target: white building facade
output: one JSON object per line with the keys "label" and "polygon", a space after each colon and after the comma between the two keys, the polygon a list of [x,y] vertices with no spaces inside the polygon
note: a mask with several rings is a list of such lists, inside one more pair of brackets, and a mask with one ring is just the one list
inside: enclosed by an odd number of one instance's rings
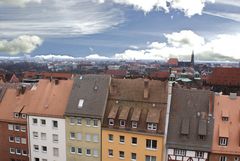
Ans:
{"label": "white building facade", "polygon": [[36,116],[28,116],[29,136],[30,158],[31,161],[66,161],[66,138],[65,123],[65,119],[61,118],[42,117]]}

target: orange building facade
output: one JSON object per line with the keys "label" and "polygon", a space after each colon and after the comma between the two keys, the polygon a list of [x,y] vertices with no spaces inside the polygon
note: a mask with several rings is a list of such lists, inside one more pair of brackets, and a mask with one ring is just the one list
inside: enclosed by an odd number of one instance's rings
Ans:
{"label": "orange building facade", "polygon": [[239,161],[240,159],[240,97],[233,93],[229,95],[231,96],[217,94],[215,95],[214,104],[214,130],[212,146],[212,152],[210,156],[210,160],[213,161]]}
{"label": "orange building facade", "polygon": [[[146,160],[153,161],[162,161],[163,149],[163,136],[149,135],[137,133],[133,133],[121,131],[114,131],[110,129],[103,129],[102,132],[102,155],[102,160],[105,161],[115,161],[119,160],[134,161],[148,161]],[[157,142],[156,148],[151,148],[147,147],[148,142],[153,144],[153,140]],[[124,139],[121,138],[123,137]]]}

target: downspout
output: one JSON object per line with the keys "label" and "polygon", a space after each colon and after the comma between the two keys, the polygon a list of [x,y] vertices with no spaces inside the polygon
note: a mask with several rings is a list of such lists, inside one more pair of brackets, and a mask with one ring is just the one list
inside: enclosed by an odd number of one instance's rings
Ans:
{"label": "downspout", "polygon": [[172,85],[173,81],[170,80],[168,83],[168,92],[167,107],[166,113],[165,124],[164,139],[164,146],[163,150],[164,148],[163,155],[163,161],[167,161],[168,160],[167,149],[166,145],[168,132],[169,118],[171,104],[172,92]]}

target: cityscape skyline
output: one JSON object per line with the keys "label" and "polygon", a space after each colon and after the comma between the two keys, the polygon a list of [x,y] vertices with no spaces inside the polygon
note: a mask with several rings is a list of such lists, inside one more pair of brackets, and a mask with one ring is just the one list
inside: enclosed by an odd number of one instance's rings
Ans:
{"label": "cityscape skyline", "polygon": [[165,60],[170,57],[184,58],[194,50],[197,60],[239,60],[240,56],[238,53],[240,50],[238,43],[240,39],[240,34],[239,30],[240,24],[239,0],[226,0],[206,1],[200,0],[189,3],[189,1],[183,0],[177,1],[173,0],[155,1],[149,2],[124,0],[120,1],[114,0],[110,0],[106,1],[102,0],[86,0],[79,2],[75,0],[67,1],[55,1],[35,0],[21,1],[17,0],[9,1],[0,0],[0,57],[15,57],[27,55],[34,57],[39,56],[45,58],[51,56],[59,58],[74,58],[78,57],[90,59],[126,59],[131,60],[140,59]]}

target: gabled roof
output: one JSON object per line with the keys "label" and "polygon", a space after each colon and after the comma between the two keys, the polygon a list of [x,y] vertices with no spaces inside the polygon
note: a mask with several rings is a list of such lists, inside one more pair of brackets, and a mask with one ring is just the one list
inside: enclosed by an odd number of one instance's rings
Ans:
{"label": "gabled roof", "polygon": [[[73,115],[74,116],[90,117],[97,118],[102,118],[104,114],[104,112],[106,105],[108,94],[109,87],[110,83],[110,76],[102,75],[85,75],[81,76],[74,79],[74,82],[71,93],[65,113],[65,115],[69,116]],[[80,99],[84,100],[82,108],[78,108],[78,105]]]}
{"label": "gabled roof", "polygon": [[[213,93],[209,91],[205,90],[190,89],[186,89],[174,87],[173,89],[172,96],[170,113],[168,129],[167,144],[168,148],[175,148],[192,150],[205,151],[210,151],[212,143],[213,125],[213,118],[209,115],[209,111],[211,111],[210,102],[209,100],[211,95],[213,95]],[[200,139],[201,134],[206,139]]]}
{"label": "gabled roof", "polygon": [[38,82],[37,86],[32,88],[33,93],[31,98],[31,102],[28,108],[24,108],[22,112],[31,115],[49,117],[63,117],[68,101],[69,96],[72,88],[73,81],[71,80],[57,80],[57,82],[48,80],[43,80],[43,79]]}
{"label": "gabled roof", "polygon": [[144,99],[144,79],[112,79],[110,89],[110,93],[109,97],[112,99],[123,100],[135,101],[154,102],[163,103],[165,104],[167,100],[167,92],[168,94],[167,82],[163,82],[155,80],[151,80],[148,85],[149,95],[148,99]]}
{"label": "gabled roof", "polygon": [[15,122],[22,123],[26,123],[27,121],[26,119],[16,118],[14,116],[14,112],[18,112],[16,113],[22,112],[23,108],[29,106],[32,95],[32,91],[31,91],[27,88],[25,92],[22,94],[16,94],[18,93],[18,89],[15,87],[6,85],[2,87],[5,88],[5,91],[2,97],[2,101],[0,103],[0,121]]}

